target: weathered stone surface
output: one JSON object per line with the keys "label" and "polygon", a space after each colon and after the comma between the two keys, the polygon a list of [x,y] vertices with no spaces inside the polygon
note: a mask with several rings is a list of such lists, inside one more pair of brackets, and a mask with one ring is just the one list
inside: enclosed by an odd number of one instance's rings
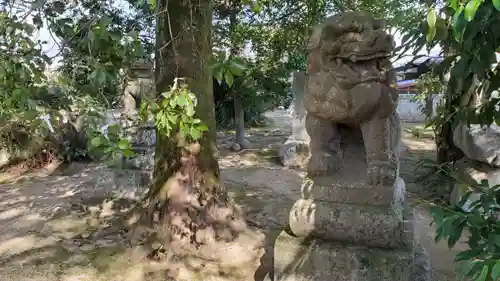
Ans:
{"label": "weathered stone surface", "polygon": [[291,107],[293,119],[292,122],[292,134],[282,146],[279,153],[282,164],[286,167],[302,167],[306,165],[309,157],[309,143],[310,139],[305,128],[305,123],[306,111],[303,104],[304,93],[307,77],[305,73],[297,71],[292,73],[292,84],[293,102]]}
{"label": "weathered stone surface", "polygon": [[4,149],[0,149],[0,167],[5,165],[9,163],[11,157],[10,153],[6,150]]}
{"label": "weathered stone surface", "polygon": [[97,185],[108,185],[113,186],[113,191],[111,195],[115,197],[123,197],[131,199],[136,199],[140,198],[147,192],[147,188],[151,181],[154,168],[154,160],[156,141],[156,130],[154,126],[150,124],[143,124],[139,118],[137,110],[140,105],[141,99],[149,94],[154,88],[154,82],[152,78],[152,66],[146,62],[140,61],[133,65],[125,90],[123,98],[123,108],[120,116],[116,123],[120,123],[126,132],[125,138],[131,143],[132,150],[136,154],[129,158],[123,158],[119,169],[115,168],[106,168],[102,170]]}
{"label": "weathered stone surface", "polygon": [[404,181],[399,176],[400,123],[395,111],[398,95],[394,88],[395,76],[390,69],[389,57],[393,48],[392,37],[385,33],[382,21],[365,12],[349,12],[327,18],[323,24],[315,27],[308,46],[308,78],[304,102],[307,111],[306,129],[310,139],[310,156],[307,166],[307,174],[302,183],[300,199],[296,201],[290,213],[287,232],[282,232],[276,241],[274,253],[274,280],[347,280],[352,281],[405,280],[429,280],[430,272],[425,252],[415,250],[413,209],[405,206],[405,192]]}
{"label": "weathered stone surface", "polygon": [[123,114],[129,118],[133,118],[137,115],[141,102],[143,98],[151,95],[154,91],[155,86],[154,81],[152,78],[153,71],[152,63],[147,61],[137,61],[132,67],[124,90],[123,99]]}
{"label": "weathered stone surface", "polygon": [[396,205],[398,209],[403,207],[404,201],[405,184],[401,178],[397,178],[395,184],[392,186],[373,187],[365,183],[364,179],[354,172],[359,169],[353,169],[352,177],[346,177],[342,178],[338,177],[326,176],[307,178],[303,180],[301,188],[301,195],[303,199],[312,199],[320,201],[326,201],[335,203],[339,203],[360,205],[384,207],[389,208]]}
{"label": "weathered stone surface", "polygon": [[494,167],[500,168],[500,127],[495,124],[491,124],[490,126],[483,126],[476,124],[470,125],[470,129],[465,123],[461,123],[453,130],[453,141],[456,146],[461,149],[464,154],[470,159],[490,164]]}
{"label": "weathered stone surface", "polygon": [[292,137],[297,140],[308,142],[310,138],[305,128],[305,118],[307,114],[303,101],[305,92],[305,87],[307,83],[307,76],[304,72],[296,71],[292,75],[292,79],[293,107],[292,105],[293,110],[292,115],[293,115],[292,128]]}
{"label": "weathered stone surface", "polygon": [[280,150],[279,155],[283,166],[293,168],[299,167],[303,167],[307,164],[309,156],[309,143],[307,142],[290,138],[283,144]]}
{"label": "weathered stone surface", "polygon": [[[491,187],[500,184],[500,169],[481,162],[468,159],[462,159],[455,164],[457,172],[457,177],[458,181],[455,182],[453,188],[450,198],[451,204],[457,204],[469,187],[475,187],[483,180],[488,180],[489,186]],[[467,208],[474,201],[479,199],[479,194],[472,194],[468,200],[464,207]]]}
{"label": "weathered stone surface", "polygon": [[155,147],[156,143],[156,128],[153,126],[139,126],[136,130],[134,135],[132,136],[131,137],[131,144],[137,147],[137,146],[148,147]]}
{"label": "weathered stone surface", "polygon": [[[396,76],[391,70],[390,56],[394,46],[393,38],[384,31],[383,21],[375,19],[369,12],[348,12],[327,18],[323,23],[315,27],[308,45],[308,78],[304,100],[304,105],[307,111],[306,128],[311,140],[311,158],[308,165],[308,172],[313,175],[331,174],[343,165],[344,151],[342,144],[345,137],[351,135],[352,128],[356,131],[361,130],[363,143],[367,165],[367,182],[372,185],[383,183],[391,184],[396,179],[397,153],[399,126],[399,119],[395,111],[397,105],[398,93],[395,88]],[[355,36],[345,36],[346,30],[355,30]]]}
{"label": "weathered stone surface", "polygon": [[391,248],[408,246],[409,241],[406,241],[404,226],[403,212],[400,210],[389,210],[385,208],[379,208],[371,206],[359,206],[348,204],[337,203],[299,199],[293,207],[290,214],[289,223],[292,232],[296,235],[302,237],[313,237],[347,243],[377,247],[386,247]]}
{"label": "weathered stone surface", "polygon": [[155,148],[135,148],[131,149],[136,153],[133,157],[127,159],[123,159],[123,164],[122,168],[127,169],[132,169],[147,170],[151,171],[154,169],[155,161],[154,157],[155,153]]}
{"label": "weathered stone surface", "polygon": [[391,250],[353,246],[347,246],[318,239],[311,239],[300,237],[296,237],[284,231],[277,238],[275,245],[274,270],[274,281],[308,280],[313,281],[319,280],[350,281],[409,281],[412,274],[414,256],[412,251],[407,249]]}
{"label": "weathered stone surface", "polygon": [[104,167],[100,172],[96,184],[96,189],[100,190],[102,189],[111,190],[108,195],[117,198],[122,198],[138,200],[144,197],[148,190],[148,186],[152,179],[152,172],[150,171],[133,170],[123,169],[116,169]]}

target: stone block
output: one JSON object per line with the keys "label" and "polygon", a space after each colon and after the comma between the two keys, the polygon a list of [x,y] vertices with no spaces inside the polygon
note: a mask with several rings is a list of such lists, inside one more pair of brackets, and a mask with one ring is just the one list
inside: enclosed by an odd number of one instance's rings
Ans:
{"label": "stone block", "polygon": [[[488,164],[466,158],[456,162],[455,166],[457,171],[457,181],[453,183],[453,188],[450,197],[450,202],[453,204],[457,204],[461,199],[465,192],[471,187],[477,186],[482,180],[488,180],[489,186],[491,187],[500,184],[500,168],[495,168]],[[471,205],[474,201],[479,200],[480,196],[478,193],[473,193],[462,207],[469,211]]]}
{"label": "stone block", "polygon": [[155,160],[155,148],[133,148],[132,150],[137,154],[132,157],[123,160],[123,168],[126,169],[153,170],[154,170]]}
{"label": "stone block", "polygon": [[308,142],[292,139],[285,142],[282,146],[279,153],[280,159],[283,166],[293,168],[300,167],[304,167],[307,163],[309,156],[309,146]]}
{"label": "stone block", "polygon": [[343,177],[341,182],[330,176],[321,177],[305,178],[302,183],[301,190],[301,197],[304,199],[312,199],[322,201],[326,201],[338,203],[386,207],[391,207],[401,208],[404,203],[405,183],[401,178],[397,178],[393,186],[373,186],[366,184],[364,177],[356,176],[349,178]]}
{"label": "stone block", "polygon": [[150,147],[154,147],[156,144],[156,132],[155,127],[154,127],[143,126],[138,128],[132,140],[132,145],[135,146],[144,147],[142,146]]}
{"label": "stone block", "polygon": [[301,197],[292,207],[289,217],[289,225],[291,230],[295,235],[303,237],[310,236],[325,239],[377,247],[409,247],[413,231],[412,225],[407,225],[411,218],[411,211],[404,208],[404,181],[399,177],[392,187],[376,186],[370,186],[365,183],[363,178],[357,177],[350,177],[342,176],[343,181],[337,181],[333,176],[317,177],[306,177],[303,181],[301,189]]}
{"label": "stone block", "polygon": [[413,231],[413,229],[405,229],[405,218],[402,210],[382,207],[356,205],[304,199],[300,199],[293,205],[289,218],[289,225],[291,230],[295,235],[303,237],[308,236],[331,240],[368,246],[393,248],[396,247],[410,247],[406,231]]}
{"label": "stone block", "polygon": [[304,280],[313,281],[407,281],[412,279],[414,268],[414,252],[410,249],[391,249],[369,248],[358,246],[349,246],[319,239],[296,237],[283,230],[276,240],[274,248],[274,260],[273,281],[300,281]]}
{"label": "stone block", "polygon": [[148,186],[152,181],[152,171],[146,171],[127,169],[116,169],[104,167],[100,170],[96,183],[96,191],[104,190],[107,195],[116,198],[124,198],[138,200],[145,196],[148,190]]}

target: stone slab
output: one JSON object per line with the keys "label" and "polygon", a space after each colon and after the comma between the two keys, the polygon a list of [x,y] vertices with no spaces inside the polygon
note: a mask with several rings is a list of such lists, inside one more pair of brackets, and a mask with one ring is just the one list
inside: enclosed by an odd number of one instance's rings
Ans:
{"label": "stone slab", "polygon": [[104,167],[99,170],[99,175],[96,182],[97,187],[96,188],[100,190],[109,190],[109,196],[116,198],[124,198],[138,200],[144,197],[148,191],[148,187],[153,178],[153,171],[146,171],[126,169],[116,169]]}
{"label": "stone slab", "polygon": [[299,199],[292,207],[289,218],[289,225],[291,230],[295,235],[303,237],[314,237],[323,239],[368,246],[387,248],[409,247],[413,236],[413,218],[404,211],[390,208],[336,203],[321,201],[315,201],[308,199]]}
{"label": "stone slab", "polygon": [[383,249],[348,246],[318,239],[296,237],[283,230],[276,240],[274,248],[274,258],[273,281],[280,281],[351,281],[405,281],[412,280],[414,257],[412,249]]}
{"label": "stone slab", "polygon": [[381,206],[401,208],[404,203],[405,183],[401,178],[397,178],[394,186],[371,186],[365,183],[365,177],[355,177],[349,180],[338,181],[334,178],[327,176],[320,177],[306,178],[302,181],[301,192],[301,198],[306,199],[313,199],[316,201],[324,201],[349,204],[375,206]]}

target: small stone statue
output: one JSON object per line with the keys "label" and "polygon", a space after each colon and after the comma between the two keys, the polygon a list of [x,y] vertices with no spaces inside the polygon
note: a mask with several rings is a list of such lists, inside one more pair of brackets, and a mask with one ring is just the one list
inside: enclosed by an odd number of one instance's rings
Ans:
{"label": "small stone statue", "polygon": [[152,78],[153,73],[153,69],[152,64],[146,61],[138,61],[132,65],[129,76],[126,82],[126,85],[124,89],[123,102],[123,114],[126,118],[131,119],[135,119],[141,104],[142,98],[146,95],[150,94],[151,91],[154,90],[154,82]]}
{"label": "small stone statue", "polygon": [[380,185],[391,186],[397,178],[398,159],[397,150],[399,138],[399,119],[395,111],[397,106],[398,94],[395,87],[396,78],[389,60],[394,47],[393,38],[384,31],[384,21],[376,19],[369,12],[349,12],[327,18],[325,22],[314,29],[308,44],[308,80],[303,104],[307,110],[306,129],[310,137],[311,156],[307,169],[309,175],[329,175],[341,167],[343,162],[343,143],[345,138],[352,138],[358,130],[361,134],[355,138],[363,139],[367,168],[367,184],[376,186]]}

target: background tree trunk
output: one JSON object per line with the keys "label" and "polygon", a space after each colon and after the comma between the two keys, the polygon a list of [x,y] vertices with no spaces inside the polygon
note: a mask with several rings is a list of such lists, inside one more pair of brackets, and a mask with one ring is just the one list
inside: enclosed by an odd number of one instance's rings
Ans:
{"label": "background tree trunk", "polygon": [[[233,97],[234,116],[235,136],[235,143],[239,145],[241,149],[246,149],[250,148],[250,143],[245,137],[245,130],[244,107],[243,98],[241,93],[240,93],[235,85],[231,85],[233,86],[229,89],[230,93]],[[238,19],[237,16],[239,12],[239,8],[240,4],[238,0],[233,0],[230,4],[229,27],[229,38],[234,39],[234,35],[235,29],[238,23]],[[231,40],[231,48],[230,53],[231,57],[239,56],[241,52],[241,48],[235,40]],[[240,79],[237,76],[236,79]]]}

